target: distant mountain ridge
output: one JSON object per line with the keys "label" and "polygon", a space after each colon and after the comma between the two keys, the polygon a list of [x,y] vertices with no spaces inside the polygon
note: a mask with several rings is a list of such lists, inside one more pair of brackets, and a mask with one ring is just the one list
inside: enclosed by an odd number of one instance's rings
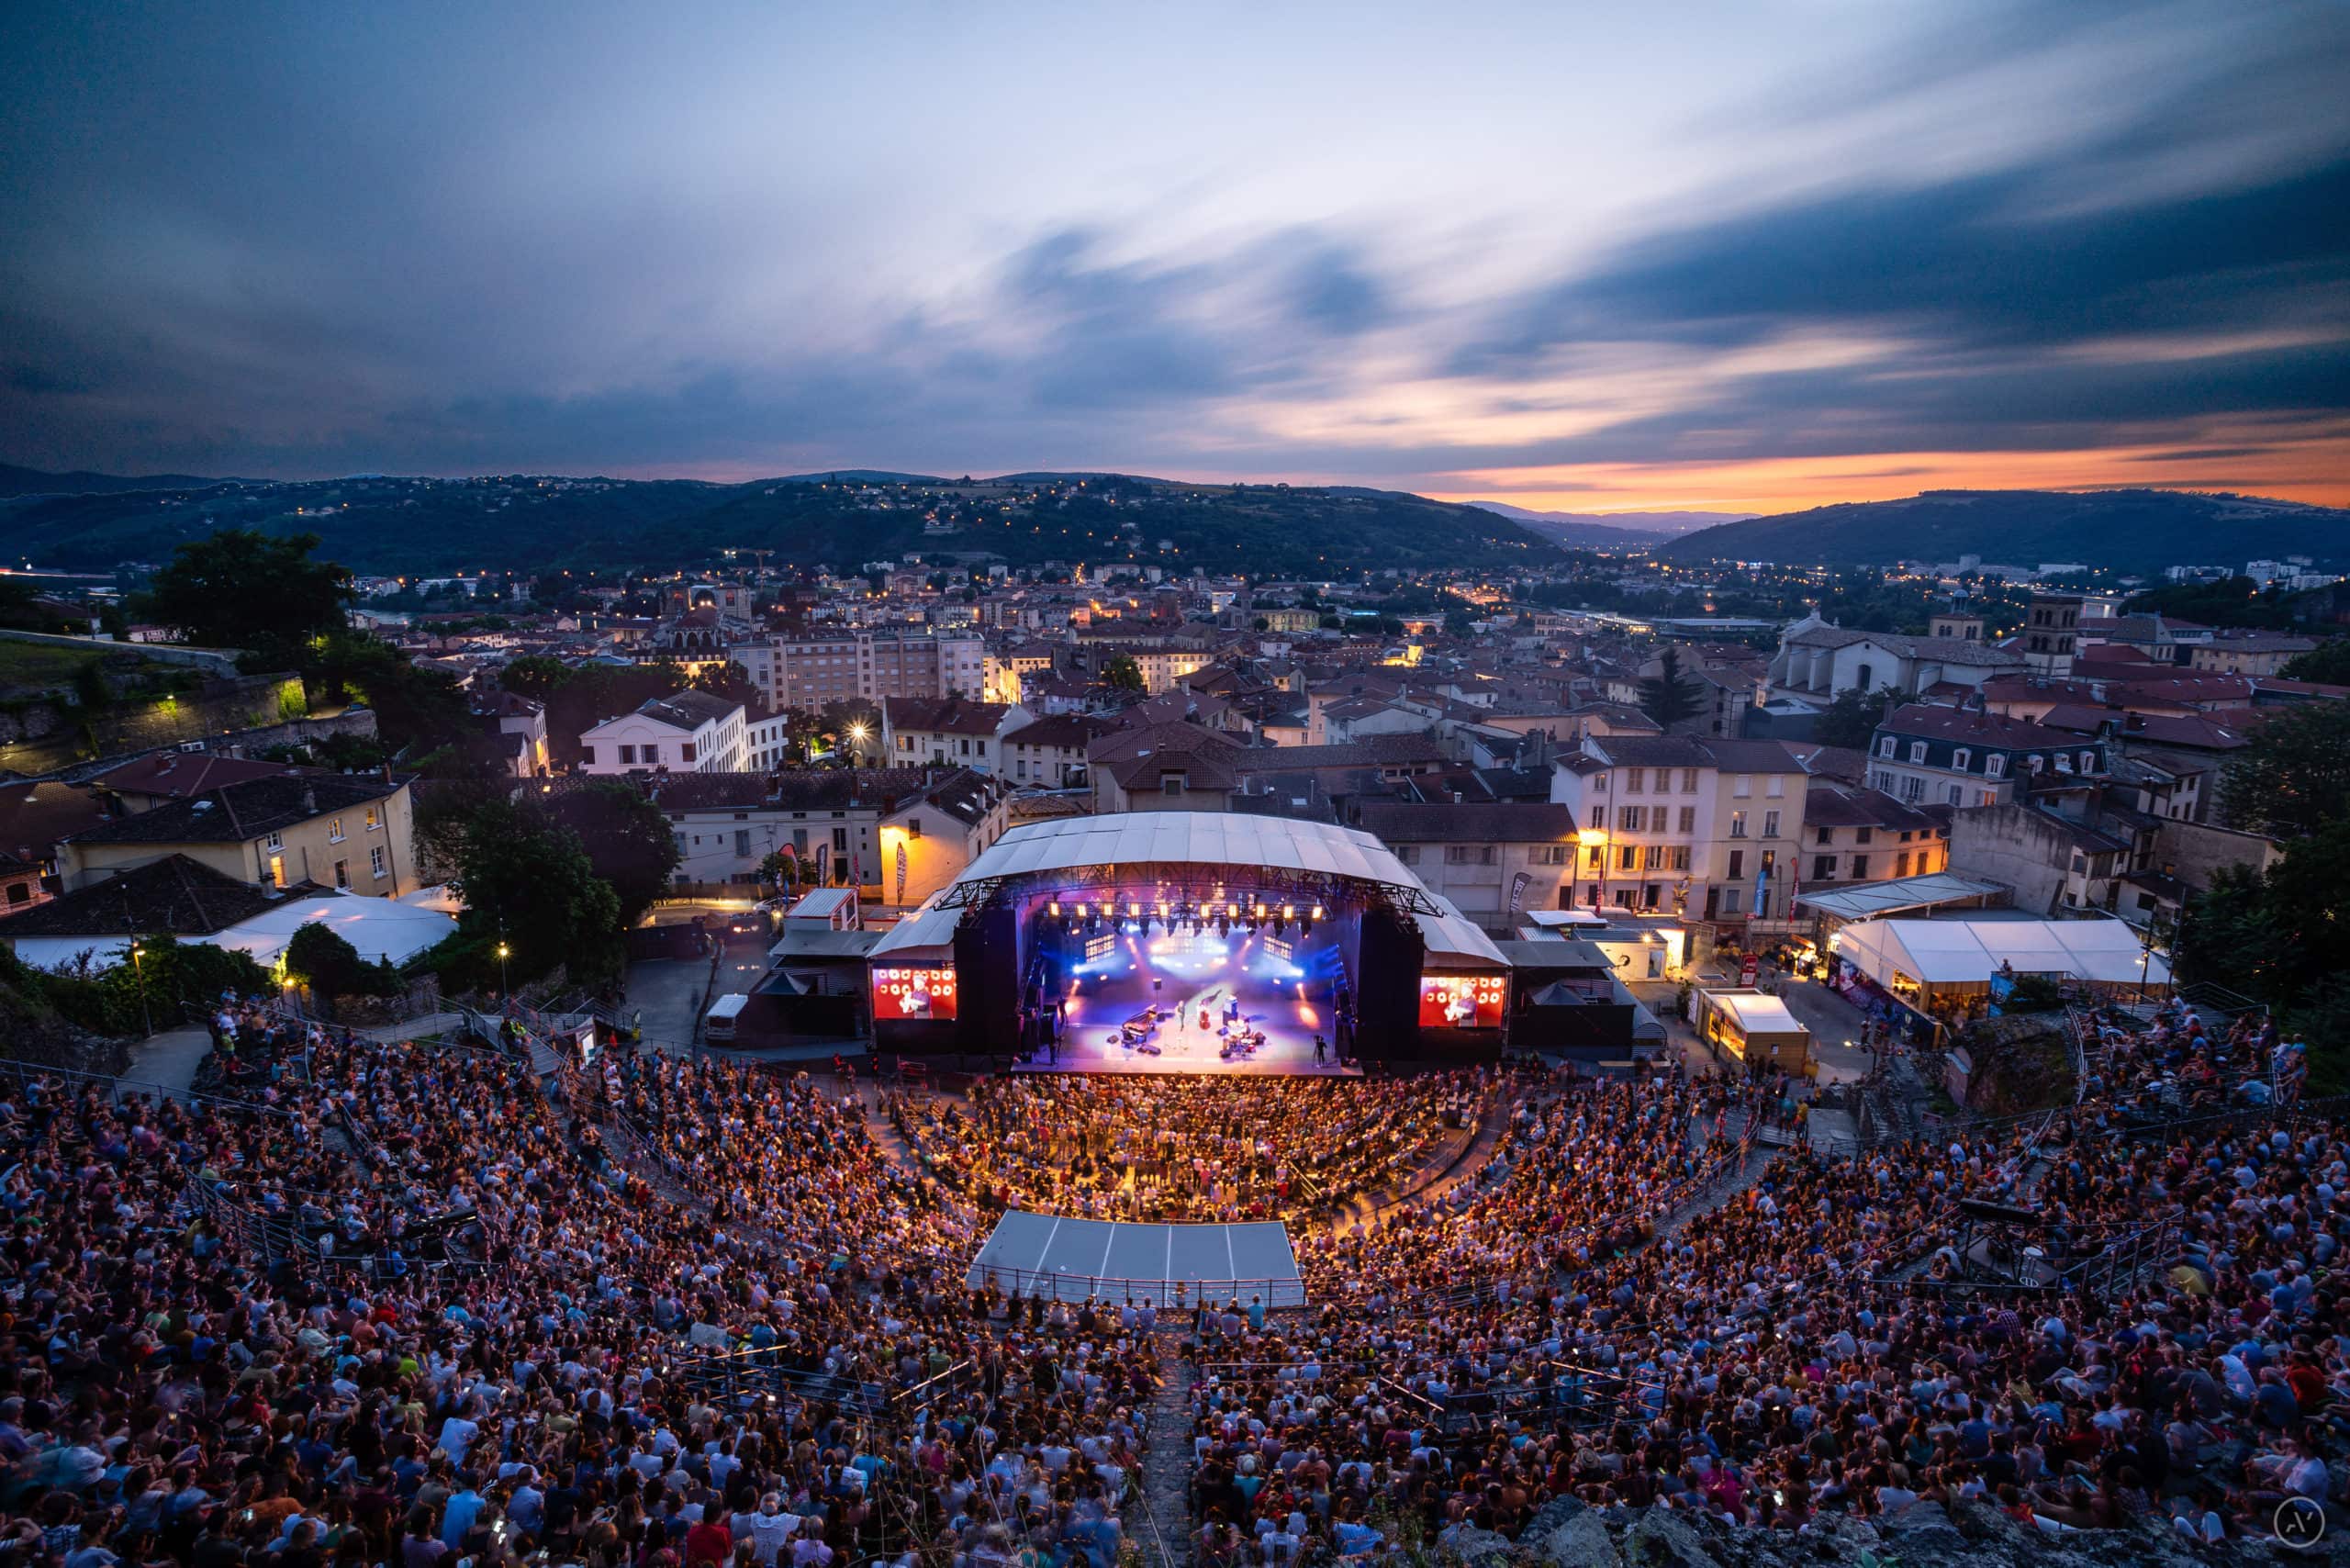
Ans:
{"label": "distant mountain ridge", "polygon": [[[1483,510],[1395,492],[1281,484],[1186,484],[1108,473],[1025,473],[969,481],[846,468],[731,484],[503,473],[459,479],[364,475],[315,481],[158,479],[149,487],[60,491],[52,476],[32,476],[14,498],[0,494],[0,550],[66,568],[108,568],[127,561],[162,562],[184,541],[233,526],[319,535],[324,555],[370,575],[431,575],[461,570],[673,566],[715,561],[727,550],[769,551],[779,563],[851,570],[912,554],[1023,565],[1122,562],[1270,577],[1325,578],[1380,568],[1502,570],[1556,560],[1553,544],[1534,529]],[[1629,535],[1599,530],[1619,547]]]}
{"label": "distant mountain ridge", "polygon": [[1684,535],[1660,548],[1660,556],[1674,561],[1748,560],[1798,564],[1889,566],[1905,559],[1948,564],[1971,554],[1987,564],[2024,566],[2078,562],[2127,573],[2155,575],[2173,564],[2242,566],[2248,560],[2303,554],[2322,562],[2350,562],[2350,510],[2256,497],[2143,489],[2083,491],[1935,490],[1899,499],[1840,504],[1726,523]]}
{"label": "distant mountain ridge", "polygon": [[1530,510],[1498,501],[1474,500],[1467,503],[1528,524],[1554,523],[1608,527],[1654,537],[1672,537],[1727,522],[1744,521],[1761,514],[1745,511],[1728,512],[1672,510],[1590,513]]}
{"label": "distant mountain ridge", "polygon": [[0,498],[37,495],[78,495],[207,487],[221,481],[184,475],[158,475],[131,477],[104,475],[84,471],[52,473],[0,463]]}

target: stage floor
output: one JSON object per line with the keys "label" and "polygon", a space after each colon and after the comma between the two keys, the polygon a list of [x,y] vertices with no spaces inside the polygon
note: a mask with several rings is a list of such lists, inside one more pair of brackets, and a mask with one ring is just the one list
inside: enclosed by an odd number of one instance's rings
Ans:
{"label": "stage floor", "polygon": [[[1294,967],[1262,951],[1254,938],[1237,945],[1227,958],[1149,953],[1138,941],[1127,939],[1122,955],[1080,975],[1065,1002],[1065,1032],[1056,1052],[1020,1065],[1018,1070],[1046,1072],[1360,1077],[1360,1068],[1339,1065],[1335,1046],[1326,1047],[1323,1062],[1315,1061],[1315,1035],[1328,1038],[1331,1025],[1327,998],[1309,998]],[[1237,995],[1241,1023],[1266,1038],[1248,1058],[1222,1059],[1223,1038],[1218,1033]],[[1123,1024],[1153,1005],[1176,1014],[1158,1021],[1147,1042],[1158,1053],[1124,1043]],[[1203,1008],[1210,1014],[1208,1029],[1199,1027]]]}

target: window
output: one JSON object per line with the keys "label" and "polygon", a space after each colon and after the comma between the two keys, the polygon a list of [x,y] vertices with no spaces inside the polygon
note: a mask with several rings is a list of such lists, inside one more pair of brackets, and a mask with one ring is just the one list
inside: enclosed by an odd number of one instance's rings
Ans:
{"label": "window", "polygon": [[1603,848],[1598,846],[1591,846],[1587,851],[1585,863],[1588,868],[1595,870],[1601,868],[1603,861]]}
{"label": "window", "polygon": [[267,853],[275,854],[281,852],[283,846],[281,834],[273,832],[265,836],[263,842],[263,848]]}
{"label": "window", "polygon": [[1895,878],[1908,877],[1910,867],[1910,856],[1907,852],[1897,856],[1895,866]]}
{"label": "window", "polygon": [[2025,759],[2028,772],[2036,777],[2042,769],[2044,759],[2040,754],[2031,754]]}
{"label": "window", "polygon": [[1869,857],[1856,854],[1852,860],[1852,875],[1855,879],[1865,879],[1868,875]]}
{"label": "window", "polygon": [[1969,770],[1971,764],[1971,752],[1969,748],[1960,747],[1953,751],[1951,765],[1952,770],[1964,772]]}
{"label": "window", "polygon": [[1751,795],[1752,778],[1751,775],[1734,775],[1732,795],[1738,798],[1746,798]]}
{"label": "window", "polygon": [[1619,847],[1617,868],[1627,870],[1638,869],[1639,852],[1639,846],[1624,846]]}
{"label": "window", "polygon": [[1592,809],[1591,826],[1594,830],[1605,831],[1606,824],[1606,807],[1603,805],[1595,805]]}
{"label": "window", "polygon": [[1417,865],[1419,860],[1419,849],[1417,846],[1404,845],[1396,847],[1395,851],[1399,863],[1408,866]]}
{"label": "window", "polygon": [[1643,858],[1643,868],[1651,870],[1661,869],[1664,864],[1664,846],[1652,845],[1646,846]]}
{"label": "window", "polygon": [[1734,811],[1731,816],[1729,834],[1729,837],[1741,839],[1747,836],[1747,827],[1746,813],[1742,811]]}
{"label": "window", "polygon": [[1161,792],[1166,795],[1180,796],[1183,794],[1188,775],[1178,773],[1162,774],[1161,780]]}
{"label": "window", "polygon": [[1904,801],[1914,804],[1922,799],[1924,786],[1923,780],[1914,778],[1904,779],[1900,797]]}
{"label": "window", "polygon": [[1785,776],[1772,775],[1765,778],[1765,798],[1784,798]]}
{"label": "window", "polygon": [[1669,852],[1668,860],[1668,867],[1674,870],[1685,872],[1691,868],[1691,851],[1690,846],[1684,845],[1672,846]]}
{"label": "window", "polygon": [[387,857],[385,848],[379,846],[370,849],[370,865],[372,876],[375,879],[382,879],[388,875]]}
{"label": "window", "polygon": [[1698,770],[1695,768],[1684,768],[1681,772],[1681,793],[1695,793],[1698,787]]}
{"label": "window", "polygon": [[1960,786],[1954,783],[1946,787],[1946,802],[1954,807],[1963,804],[1963,791]]}
{"label": "window", "polygon": [[836,827],[832,831],[833,847],[836,854],[846,854],[848,849],[848,835],[847,829],[844,827]]}
{"label": "window", "polygon": [[338,859],[333,864],[333,879],[335,887],[341,890],[348,890],[351,884],[347,860]]}
{"label": "window", "polygon": [[1891,760],[1896,755],[1896,739],[1888,735],[1879,741],[1879,756]]}
{"label": "window", "polygon": [[1835,858],[1834,855],[1820,855],[1815,857],[1812,875],[1815,881],[1824,881],[1832,879],[1834,876]]}
{"label": "window", "polygon": [[1829,826],[1820,826],[1816,829],[1816,842],[1818,846],[1826,846],[1833,844],[1833,828]]}
{"label": "window", "polygon": [[364,815],[364,823],[365,831],[372,832],[379,831],[382,826],[382,812],[380,807],[371,805],[366,810]]}
{"label": "window", "polygon": [[1914,741],[1909,745],[1908,760],[1914,764],[1922,764],[1927,760],[1928,745],[1924,741]]}
{"label": "window", "polygon": [[1624,793],[1640,793],[1645,790],[1646,769],[1642,767],[1629,767],[1625,770]]}
{"label": "window", "polygon": [[1530,857],[1532,864],[1553,866],[1571,864],[1572,853],[1569,846],[1561,845],[1536,846]]}
{"label": "window", "polygon": [[750,850],[750,832],[746,829],[736,829],[733,834],[733,854],[739,857],[746,857]]}
{"label": "window", "polygon": [[681,762],[690,763],[696,760],[696,744],[689,741],[681,744],[679,749]]}
{"label": "window", "polygon": [[330,818],[328,824],[328,838],[330,843],[339,843],[343,841],[345,837],[342,819],[339,816]]}
{"label": "window", "polygon": [[1729,852],[1727,874],[1729,879],[1736,879],[1742,878],[1744,864],[1744,853],[1741,849]]}
{"label": "window", "polygon": [[1762,835],[1765,839],[1774,839],[1780,836],[1781,812],[1777,810],[1769,810],[1764,813]]}
{"label": "window", "polygon": [[636,747],[632,745],[622,745],[618,748],[619,754],[618,761],[622,765],[633,765],[636,760]]}
{"label": "window", "polygon": [[1986,756],[1985,771],[1986,777],[1994,778],[2004,778],[2007,768],[2008,758],[2005,754],[1994,754]]}
{"label": "window", "polygon": [[592,745],[583,745],[582,750],[582,756],[583,766],[593,767],[597,762],[596,748]]}
{"label": "window", "polygon": [[1689,806],[1684,806],[1679,809],[1677,831],[1684,834],[1694,833],[1695,825],[1695,808]]}
{"label": "window", "polygon": [[2079,754],[2078,766],[2081,772],[2089,773],[2096,771],[2097,764],[2096,753],[2092,751],[2084,751]]}
{"label": "window", "polygon": [[27,902],[30,897],[28,884],[22,882],[10,883],[7,890],[7,901],[12,905]]}
{"label": "window", "polygon": [[1618,829],[1624,832],[1638,832],[1642,830],[1645,814],[1643,807],[1625,806],[1618,809]]}

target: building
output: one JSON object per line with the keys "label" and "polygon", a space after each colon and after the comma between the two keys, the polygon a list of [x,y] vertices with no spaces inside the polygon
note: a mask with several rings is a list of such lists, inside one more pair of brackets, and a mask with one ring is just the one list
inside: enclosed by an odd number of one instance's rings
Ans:
{"label": "building", "polygon": [[[1239,785],[1238,770],[1245,748],[1220,733],[1179,719],[1122,729],[1099,738],[1088,750],[1088,771],[1097,814],[1143,811],[1226,811]],[[1309,748],[1266,748],[1270,755],[1286,756]]]}
{"label": "building", "polygon": [[2022,641],[2027,667],[2033,676],[2044,679],[2063,678],[2070,675],[2078,640],[2083,601],[2079,595],[2035,593],[2029,604]]}
{"label": "building", "polygon": [[1907,704],[1891,712],[1874,732],[1867,783],[1904,802],[1972,808],[2003,803],[2041,779],[2095,776],[2107,770],[2107,742],[2024,720],[1990,713],[1979,708]]}
{"label": "building", "polygon": [[631,713],[600,722],[581,734],[582,772],[602,776],[666,772],[739,772],[744,768],[748,722],[743,705],[691,689],[647,700]]}
{"label": "building", "polygon": [[2288,661],[2319,646],[2316,639],[2284,634],[2254,633],[2215,637],[2211,642],[2188,648],[2189,668],[2215,673],[2260,677],[2277,676]]}
{"label": "building", "polygon": [[1816,612],[1788,626],[1765,675],[1768,695],[1774,700],[1796,698],[1824,701],[1843,691],[1892,690],[1913,698],[1939,686],[1973,690],[1999,677],[2023,674],[2026,656],[2012,649],[1965,637],[1922,637],[1846,630],[1823,621]]}
{"label": "building", "polygon": [[1000,774],[1004,758],[1003,741],[1010,733],[1027,726],[1033,716],[1018,704],[990,703],[952,696],[944,698],[892,697],[882,700],[881,745],[884,761],[889,767],[966,767],[982,774]]}
{"label": "building", "polygon": [[681,857],[672,879],[682,885],[756,884],[770,855],[791,858],[803,883],[856,888],[886,903],[917,902],[946,884],[1006,830],[1006,787],[971,769],[916,767],[790,772],[774,776],[747,772],[674,775],[650,783],[651,797],[667,818]]}
{"label": "building", "polygon": [[53,780],[42,780],[0,785],[0,910],[13,912],[27,909],[55,896],[62,888],[58,867],[59,845],[77,833],[102,825],[108,818],[107,801],[93,786]]}
{"label": "building", "polygon": [[744,667],[771,710],[820,711],[832,703],[879,703],[888,699],[981,698],[990,689],[990,668],[983,641],[977,637],[842,630],[833,633],[778,636],[742,644],[733,650],[732,658]]}
{"label": "building", "polygon": [[1111,721],[1088,715],[1069,714],[1040,718],[1009,733],[1001,744],[1009,765],[1003,775],[1012,782],[1056,789],[1075,788],[1086,784],[1089,749],[1093,743],[1118,728]]}
{"label": "building", "polygon": [[470,711],[476,724],[495,740],[506,769],[516,778],[545,778],[551,770],[549,734],[543,703],[500,689],[476,695]]}
{"label": "building", "polygon": [[1807,893],[1839,884],[1896,879],[1943,871],[1949,865],[1948,828],[1935,817],[1881,790],[1858,787],[1814,775],[1807,790],[1802,851],[1796,861]]}
{"label": "building", "polygon": [[1554,764],[1551,799],[1570,808],[1580,826],[1576,901],[1589,905],[1665,912],[1726,924],[1790,917],[1793,877],[1810,779],[1795,754],[1780,742],[1629,735],[1586,737],[1580,749]]}
{"label": "building", "polygon": [[1447,899],[1470,919],[1490,929],[1507,929],[1526,910],[1566,908],[1572,904],[1579,845],[1577,821],[1571,807],[1546,801],[1443,802],[1371,801],[1360,806],[1356,824],[1377,836],[1430,890]]}
{"label": "building", "polygon": [[285,773],[225,784],[191,797],[164,801],[81,831],[60,845],[60,875],[67,891],[80,888],[178,854],[237,880],[280,889],[307,881],[373,896],[397,897],[422,885],[415,868],[409,779],[384,773]]}

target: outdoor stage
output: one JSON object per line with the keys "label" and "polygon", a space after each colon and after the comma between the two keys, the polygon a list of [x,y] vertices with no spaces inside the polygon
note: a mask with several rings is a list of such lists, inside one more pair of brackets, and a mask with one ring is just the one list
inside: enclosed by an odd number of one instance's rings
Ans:
{"label": "outdoor stage", "polygon": [[[1087,958],[1073,968],[1060,1003],[1060,1036],[1053,1047],[1039,1049],[1019,1070],[1152,1074],[1360,1076],[1360,1069],[1341,1064],[1331,1036],[1332,991],[1340,965],[1331,939],[1285,941],[1268,933],[1210,931],[1114,934],[1095,942]],[[1316,1061],[1316,1037],[1323,1040],[1322,1060]]]}
{"label": "outdoor stage", "polygon": [[966,1277],[968,1288],[979,1289],[991,1282],[1009,1294],[1080,1301],[1090,1297],[1118,1302],[1148,1300],[1158,1306],[1260,1298],[1269,1308],[1304,1305],[1306,1297],[1286,1227],[1281,1222],[1170,1225],[1112,1222],[1008,1210],[1000,1219]]}

